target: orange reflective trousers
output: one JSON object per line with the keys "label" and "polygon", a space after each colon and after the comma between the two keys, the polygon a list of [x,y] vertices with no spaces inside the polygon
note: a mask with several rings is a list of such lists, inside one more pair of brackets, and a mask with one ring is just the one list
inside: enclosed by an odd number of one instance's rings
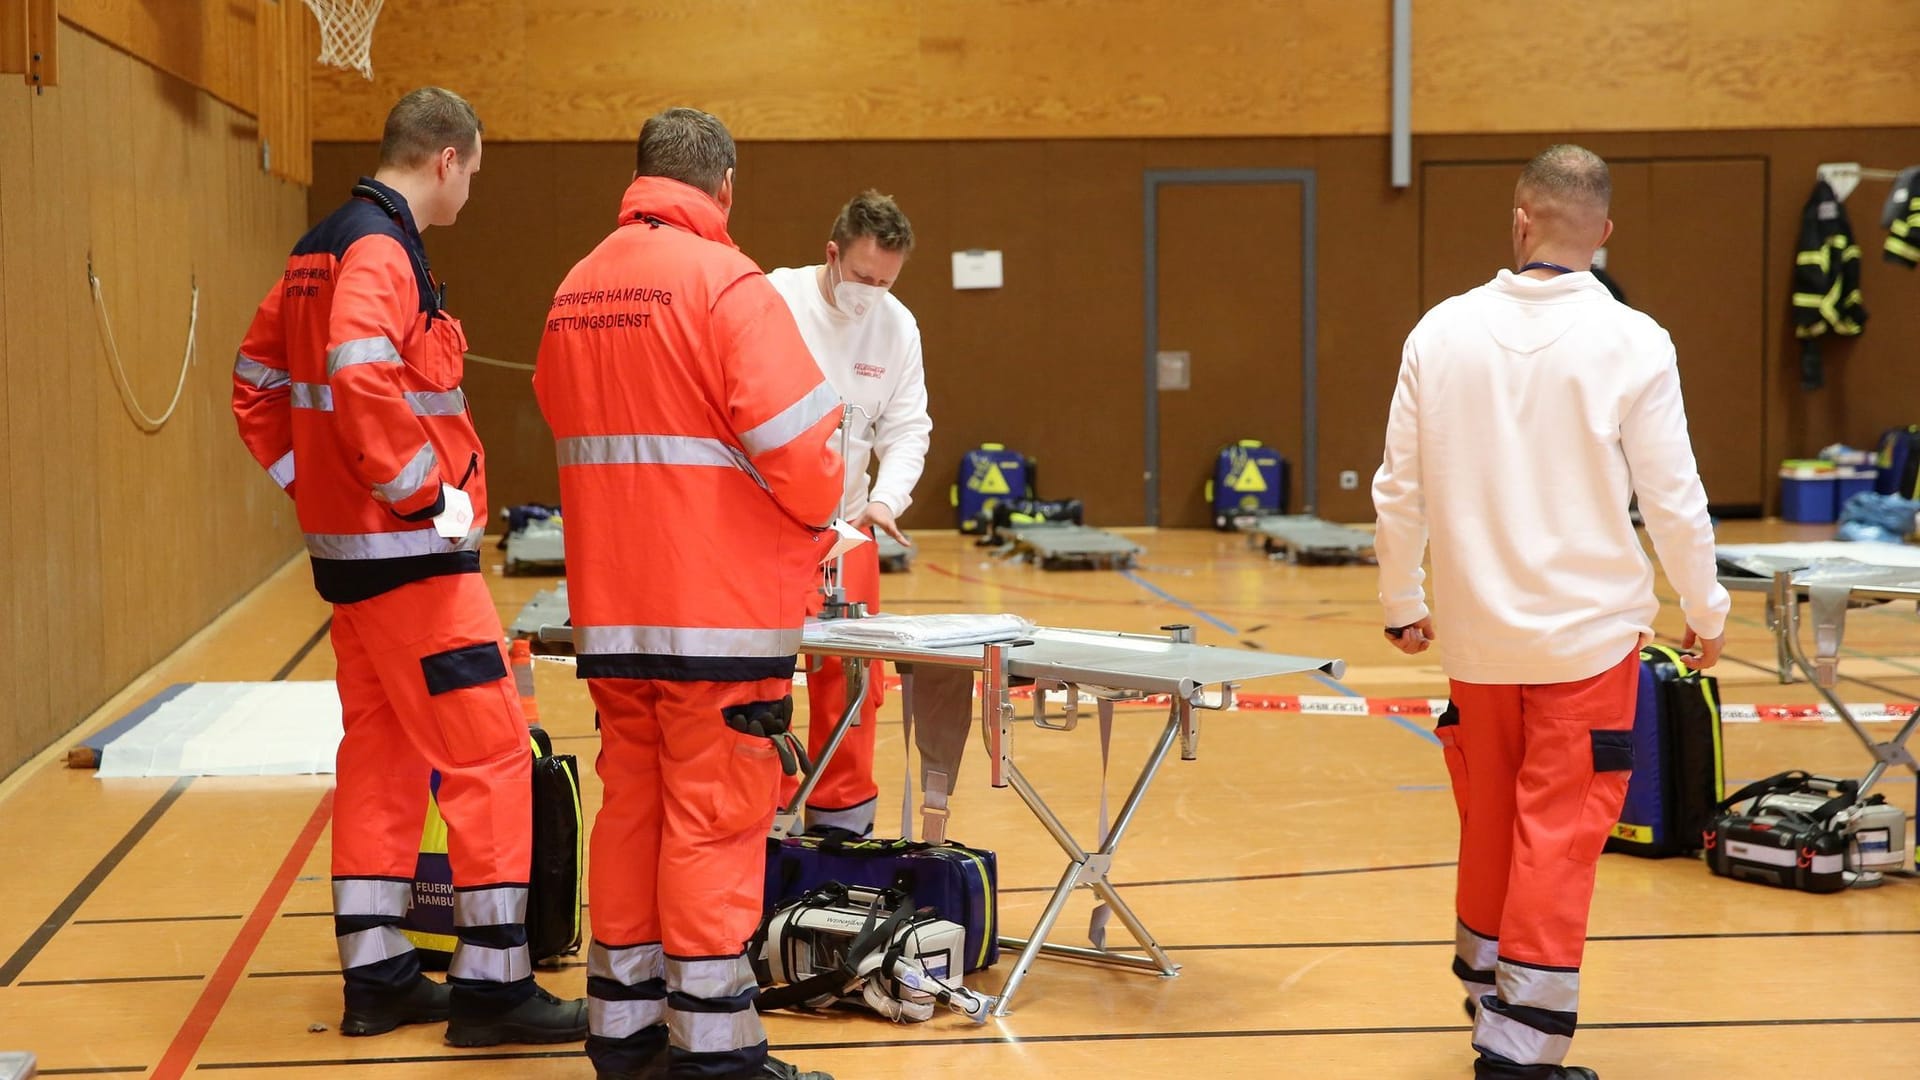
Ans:
{"label": "orange reflective trousers", "polygon": [[1461,823],[1455,974],[1464,983],[1475,1018],[1476,1075],[1520,1080],[1547,1075],[1564,1059],[1577,1023],[1579,976],[1598,857],[1623,805],[1632,759],[1631,737],[1640,668],[1637,649],[1618,664],[1584,681],[1540,685],[1493,685],[1452,682],[1452,704],[1438,726]]}
{"label": "orange reflective trousers", "polygon": [[[857,725],[850,730],[823,773],[805,808],[806,829],[841,828],[866,837],[874,828],[878,789],[872,772],[882,691],[883,663],[871,661],[867,672],[867,693]],[[839,658],[822,657],[809,660],[806,675],[808,707],[808,754],[817,762],[835,725],[845,710],[847,697],[846,662]],[[841,579],[848,601],[865,603],[869,614],[880,611],[880,574],[877,544],[864,543],[845,554]],[[825,600],[815,582],[809,589],[808,617],[818,617]],[[782,804],[791,799],[799,784],[795,777],[782,788]]]}
{"label": "orange reflective trousers", "polygon": [[412,581],[367,600],[335,606],[331,631],[344,732],[337,754],[332,853],[336,932],[350,1004],[408,985],[419,971],[417,956],[396,927],[414,897],[412,886],[433,770],[440,771],[437,799],[448,830],[448,855],[456,893],[448,899],[460,941],[448,973],[456,994],[517,1001],[533,992],[524,925],[531,857],[531,751],[515,685],[509,677],[501,624],[483,578],[466,572]]}

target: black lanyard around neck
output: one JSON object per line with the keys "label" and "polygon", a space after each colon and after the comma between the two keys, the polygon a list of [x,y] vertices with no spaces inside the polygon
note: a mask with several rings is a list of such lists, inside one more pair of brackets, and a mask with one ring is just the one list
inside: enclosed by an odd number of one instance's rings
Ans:
{"label": "black lanyard around neck", "polygon": [[1539,269],[1549,270],[1564,274],[1569,274],[1579,272],[1570,267],[1547,261],[1534,261],[1526,264],[1519,269],[1518,273],[1524,274],[1529,271]]}

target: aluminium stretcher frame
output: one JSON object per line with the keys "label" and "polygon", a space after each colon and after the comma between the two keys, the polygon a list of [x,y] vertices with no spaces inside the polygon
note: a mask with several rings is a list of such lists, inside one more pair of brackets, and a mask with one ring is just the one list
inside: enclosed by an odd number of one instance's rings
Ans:
{"label": "aluminium stretcher frame", "polygon": [[1068,523],[1034,523],[1004,526],[995,531],[1004,539],[1013,555],[1023,557],[1047,570],[1066,569],[1131,569],[1144,548],[1118,535],[1088,526]]}
{"label": "aluminium stretcher frame", "polygon": [[1318,564],[1373,561],[1375,539],[1372,533],[1328,522],[1312,515],[1274,515],[1260,517],[1247,527],[1250,545],[1260,548],[1270,557],[1297,564]]}
{"label": "aluminium stretcher frame", "polygon": [[[1151,785],[1178,739],[1182,760],[1197,760],[1201,711],[1232,708],[1236,687],[1251,680],[1320,672],[1337,679],[1345,675],[1345,661],[1198,645],[1189,626],[1169,626],[1165,636],[1039,627],[1029,638],[983,645],[935,648],[907,645],[877,645],[814,635],[802,640],[801,655],[892,662],[898,665],[955,668],[979,673],[978,721],[987,753],[990,785],[1012,788],[1066,854],[1068,863],[1031,933],[1025,938],[1001,937],[1001,945],[1021,951],[992,1011],[1004,1018],[1040,953],[1046,953],[1175,977],[1180,970],[1108,878],[1115,856]],[[1163,697],[1170,703],[1165,725],[1103,838],[1089,851],[1059,818],[1015,762],[1013,686],[1033,685],[1035,727],[1072,731],[1081,692],[1095,698],[1104,725],[1110,725],[1114,703]],[[1106,948],[1057,944],[1047,940],[1075,890],[1089,888],[1117,916],[1147,955],[1141,957]],[[820,757],[787,807],[777,813],[772,836],[785,836],[797,827],[799,812],[840,743],[857,720],[868,692],[867,663],[846,663],[847,703]],[[572,635],[550,593],[536,598],[515,622],[515,632],[536,623],[533,633],[545,650],[571,652]],[[1065,690],[1069,706],[1064,723],[1046,720],[1046,691]],[[945,813],[922,803],[923,821]],[[912,708],[908,692],[901,693],[903,708]]]}
{"label": "aluminium stretcher frame", "polygon": [[[1906,745],[1920,724],[1920,710],[1909,716],[1891,739],[1876,742],[1836,692],[1839,647],[1847,609],[1852,606],[1901,601],[1920,603],[1920,569],[1862,566],[1860,572],[1847,578],[1821,577],[1804,566],[1782,563],[1773,567],[1771,578],[1722,573],[1719,580],[1728,590],[1766,593],[1765,625],[1775,638],[1778,681],[1786,685],[1803,675],[1867,749],[1874,762],[1858,785],[1862,797],[1893,767],[1904,767],[1920,775],[1920,763]],[[1809,659],[1801,640],[1802,606],[1805,601],[1827,609],[1816,612],[1816,655]],[[1825,586],[1845,596],[1833,595],[1824,606],[1815,592]]]}

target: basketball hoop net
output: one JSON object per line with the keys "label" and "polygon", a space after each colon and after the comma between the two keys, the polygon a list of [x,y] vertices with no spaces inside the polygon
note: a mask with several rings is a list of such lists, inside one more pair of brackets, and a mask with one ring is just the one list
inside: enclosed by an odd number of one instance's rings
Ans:
{"label": "basketball hoop net", "polygon": [[321,63],[349,70],[356,70],[371,81],[372,75],[370,52],[373,28],[385,0],[305,0],[306,5],[318,19],[321,33],[321,48],[317,60]]}

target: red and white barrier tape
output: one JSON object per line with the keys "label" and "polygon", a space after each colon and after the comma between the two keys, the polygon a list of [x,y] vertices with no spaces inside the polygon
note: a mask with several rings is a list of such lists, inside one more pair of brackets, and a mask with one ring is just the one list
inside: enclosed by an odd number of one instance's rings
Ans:
{"label": "red and white barrier tape", "polygon": [[[1296,695],[1238,694],[1234,706],[1235,710],[1286,712],[1319,716],[1437,716],[1449,703],[1445,698],[1373,698],[1338,695]],[[1830,705],[1805,703],[1801,704],[1723,704],[1720,708],[1722,723],[1839,723],[1839,717]],[[1856,703],[1848,705],[1856,720],[1865,723],[1905,722],[1920,707],[1913,703]],[[1168,706],[1172,700],[1166,695],[1154,695],[1127,704]],[[1009,695],[1016,700],[1031,700],[1031,687],[1014,688]],[[896,675],[884,678],[885,690],[898,692],[900,681]],[[805,685],[804,673],[796,676],[795,685]]]}

